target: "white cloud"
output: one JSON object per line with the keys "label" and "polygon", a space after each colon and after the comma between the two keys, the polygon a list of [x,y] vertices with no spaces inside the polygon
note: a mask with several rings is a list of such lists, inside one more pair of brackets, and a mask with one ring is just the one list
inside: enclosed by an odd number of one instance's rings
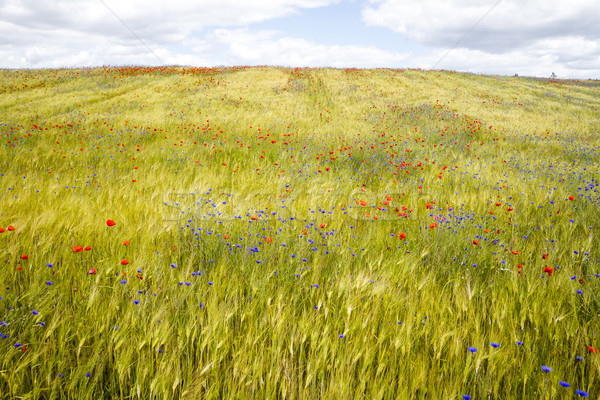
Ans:
{"label": "white cloud", "polygon": [[526,47],[541,39],[565,37],[579,37],[595,40],[600,39],[600,24],[598,24],[598,4],[596,0],[573,0],[568,2],[561,0],[503,0],[499,2],[495,0],[422,0],[418,2],[403,0],[371,0],[363,12],[363,21],[369,25],[388,28],[427,45],[442,47],[451,47],[473,28],[474,28],[460,43],[461,47],[483,50],[487,52],[502,52]]}
{"label": "white cloud", "polygon": [[[440,68],[481,73],[547,76],[554,71],[559,77],[600,78],[600,26],[597,22],[596,0],[527,0],[503,0],[492,9],[498,0],[364,0],[362,21],[369,26],[384,27],[430,48],[430,52],[419,46],[418,54],[386,50],[380,43],[390,42],[390,36],[380,42],[374,34],[370,45],[336,45],[330,41],[326,44],[304,38],[298,29],[293,37],[285,32],[260,29],[260,23],[267,20],[297,14],[308,8],[317,8],[352,0],[198,0],[0,0],[0,67],[25,68],[115,65],[192,65],[196,66],[241,65],[324,66],[341,67]],[[485,14],[487,16],[453,50],[446,54]]]}
{"label": "white cloud", "polygon": [[598,21],[598,4],[596,0],[573,0],[568,2],[560,0],[449,0],[423,0],[416,2],[405,0],[370,0],[362,13],[363,21],[370,26],[385,27],[423,44],[439,49],[419,59],[424,68],[442,68],[465,71],[501,74],[519,73],[529,75],[548,76],[555,71],[559,76],[581,78],[600,78],[600,25]]}
{"label": "white cloud", "polygon": [[407,55],[391,52],[374,47],[362,46],[353,46],[325,45],[298,38],[280,36],[276,31],[253,31],[246,29],[239,29],[231,30],[219,29],[212,34],[209,41],[225,47],[230,60],[236,60],[242,64],[249,65],[264,64],[286,66],[306,66],[319,67],[323,66],[340,67],[401,67],[407,63],[408,59]]}

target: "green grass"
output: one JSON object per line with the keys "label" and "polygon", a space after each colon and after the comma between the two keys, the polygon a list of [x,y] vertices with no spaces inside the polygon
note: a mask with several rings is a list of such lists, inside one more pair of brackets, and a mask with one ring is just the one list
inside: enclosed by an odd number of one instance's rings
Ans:
{"label": "green grass", "polygon": [[[1,317],[0,398],[138,398],[286,398],[453,399],[562,398],[576,397],[575,389],[600,397],[600,356],[587,347],[600,348],[600,202],[600,84],[596,81],[564,81],[413,70],[296,69],[258,67],[250,68],[103,68],[72,70],[0,70],[0,194]],[[92,249],[75,252],[75,245]]]}

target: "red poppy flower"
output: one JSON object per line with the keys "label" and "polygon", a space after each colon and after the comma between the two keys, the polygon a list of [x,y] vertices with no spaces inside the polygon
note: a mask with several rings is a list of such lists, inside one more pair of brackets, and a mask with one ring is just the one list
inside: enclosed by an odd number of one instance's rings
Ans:
{"label": "red poppy flower", "polygon": [[472,243],[477,246],[481,245],[480,244],[478,239],[474,239]]}
{"label": "red poppy flower", "polygon": [[599,351],[595,348],[591,346],[587,346],[587,350],[588,348],[589,352],[594,353],[598,353]]}
{"label": "red poppy flower", "polygon": [[500,202],[496,202],[495,205],[497,206],[501,206],[501,203]]}
{"label": "red poppy flower", "polygon": [[512,253],[514,255],[518,255],[521,253],[519,251],[513,250]]}
{"label": "red poppy flower", "polygon": [[322,223],[318,226],[322,229],[325,228],[327,224],[326,223]]}
{"label": "red poppy flower", "polygon": [[25,254],[24,253],[21,257],[22,260],[28,260],[28,256]]}
{"label": "red poppy flower", "polygon": [[265,239],[266,244],[267,243],[272,243],[272,238],[268,237]]}
{"label": "red poppy flower", "polygon": [[117,224],[112,220],[108,219],[106,222],[107,226],[111,227]]}
{"label": "red poppy flower", "polygon": [[437,227],[437,223],[433,222],[435,223],[430,224],[429,228],[432,229],[436,227]]}
{"label": "red poppy flower", "polygon": [[81,252],[83,251],[83,247],[79,245],[73,247],[73,252]]}
{"label": "red poppy flower", "polygon": [[1,227],[0,228],[0,233],[4,233],[5,231],[5,229]]}
{"label": "red poppy flower", "polygon": [[407,235],[405,234],[407,233],[401,232],[403,233],[399,233],[398,236],[400,239],[405,239]]}
{"label": "red poppy flower", "polygon": [[89,270],[89,274],[92,275],[96,275],[96,270],[97,269],[93,268]]}
{"label": "red poppy flower", "polygon": [[551,267],[546,266],[543,271],[543,272],[548,273],[549,276],[551,276],[553,272],[553,268]]}
{"label": "red poppy flower", "polygon": [[121,264],[124,265],[128,265],[129,263],[130,262],[126,259],[125,259],[121,261]]}
{"label": "red poppy flower", "polygon": [[573,196],[569,196],[568,199],[572,201],[574,200],[574,197]]}
{"label": "red poppy flower", "polygon": [[543,254],[542,258],[544,259],[548,259],[548,254]]}
{"label": "red poppy flower", "polygon": [[507,211],[511,211],[514,209],[512,207],[508,207],[507,210]]}
{"label": "red poppy flower", "polygon": [[15,231],[15,227],[11,225],[10,224],[7,228],[8,231]]}
{"label": "red poppy flower", "polygon": [[130,242],[126,240],[124,242],[123,240],[123,245],[127,246],[128,244],[129,246]]}
{"label": "red poppy flower", "polygon": [[86,251],[90,251],[92,249],[91,246],[87,246],[83,249]]}

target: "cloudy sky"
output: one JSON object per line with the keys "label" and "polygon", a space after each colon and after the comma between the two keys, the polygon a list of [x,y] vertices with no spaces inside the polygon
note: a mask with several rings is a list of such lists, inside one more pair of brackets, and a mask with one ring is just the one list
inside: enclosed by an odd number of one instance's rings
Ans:
{"label": "cloudy sky", "polygon": [[0,0],[0,68],[29,68],[115,65],[182,65],[197,66],[256,65],[407,68],[442,69],[479,73],[549,77],[553,72],[560,78],[600,78],[600,5],[596,0],[250,0]]}

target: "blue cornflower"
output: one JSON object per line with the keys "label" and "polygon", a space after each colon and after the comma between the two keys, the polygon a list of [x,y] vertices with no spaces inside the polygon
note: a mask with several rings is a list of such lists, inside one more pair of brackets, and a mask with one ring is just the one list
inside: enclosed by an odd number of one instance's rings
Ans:
{"label": "blue cornflower", "polygon": [[36,310],[32,310],[32,314],[34,315],[38,315],[39,314]]}
{"label": "blue cornflower", "polygon": [[523,345],[523,342],[519,341],[516,341],[516,345]]}
{"label": "blue cornflower", "polygon": [[500,344],[493,342],[491,344],[492,347],[496,348],[500,347]]}
{"label": "blue cornflower", "polygon": [[544,365],[541,367],[542,371],[547,373],[552,371],[552,368],[551,368],[547,366]]}
{"label": "blue cornflower", "polygon": [[471,396],[466,394],[463,394],[462,397],[464,400],[471,400]]}
{"label": "blue cornflower", "polygon": [[47,267],[52,268],[53,266],[54,265],[49,263],[48,262]]}
{"label": "blue cornflower", "polygon": [[51,281],[47,281],[46,283],[47,285],[51,285],[54,283]]}
{"label": "blue cornflower", "polygon": [[91,373],[86,373],[86,377],[91,377]]}
{"label": "blue cornflower", "polygon": [[477,352],[477,348],[475,347],[468,347],[468,350],[473,353]]}
{"label": "blue cornflower", "polygon": [[40,327],[41,326],[45,326],[45,323],[43,322],[39,322]]}
{"label": "blue cornflower", "polygon": [[589,394],[587,392],[580,390],[576,390],[576,393],[582,397],[589,397]]}
{"label": "blue cornflower", "polygon": [[579,356],[576,357],[577,361],[583,361],[583,357]]}
{"label": "blue cornflower", "polygon": [[21,346],[21,344],[19,343],[17,343],[13,346],[17,348]]}
{"label": "blue cornflower", "polygon": [[340,333],[339,338],[344,338],[345,337],[342,333],[341,335]]}
{"label": "blue cornflower", "polygon": [[208,285],[213,285],[213,283],[214,282],[210,281],[209,280]]}
{"label": "blue cornflower", "polygon": [[178,266],[174,263],[172,263],[171,266],[172,268],[176,268]]}
{"label": "blue cornflower", "polygon": [[582,295],[583,294],[582,290],[578,289],[576,292],[577,294]]}
{"label": "blue cornflower", "polygon": [[159,353],[161,354],[165,352],[164,351],[159,349],[158,352]]}
{"label": "blue cornflower", "polygon": [[138,300],[134,300],[134,304],[136,304],[136,305],[140,303],[140,301]]}
{"label": "blue cornflower", "polygon": [[569,383],[563,381],[559,381],[559,384],[562,386],[567,388],[571,386]]}

